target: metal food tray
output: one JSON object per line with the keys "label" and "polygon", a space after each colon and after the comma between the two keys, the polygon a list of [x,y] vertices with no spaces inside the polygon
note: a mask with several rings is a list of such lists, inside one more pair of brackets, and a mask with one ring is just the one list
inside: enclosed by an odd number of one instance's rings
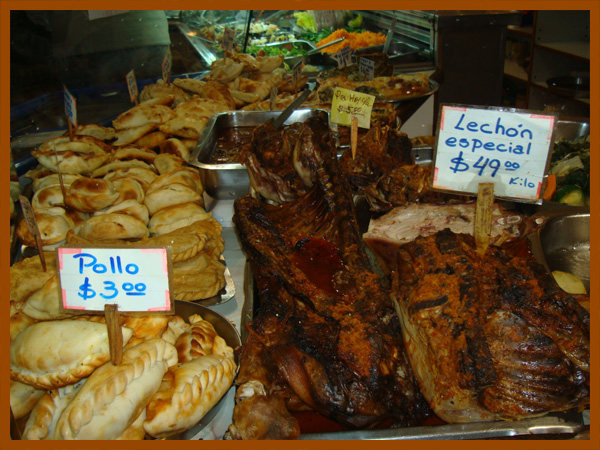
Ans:
{"label": "metal food tray", "polygon": [[[511,421],[502,421],[478,422],[459,424],[429,425],[423,426],[370,430],[338,431],[300,434],[299,440],[422,440],[433,439],[444,440],[457,439],[461,440],[474,439],[488,439],[506,437],[537,435],[558,435],[563,439],[582,431],[585,427],[584,414],[579,412],[570,411],[558,413],[552,413],[541,417]],[[251,322],[258,302],[254,279],[250,264],[246,262],[244,277],[245,302],[243,307],[240,327],[242,343],[247,339],[246,325]]]}
{"label": "metal food tray", "polygon": [[[250,184],[248,175],[245,165],[238,163],[211,164],[208,161],[216,147],[219,131],[230,128],[248,126],[260,126],[269,120],[277,117],[282,111],[231,111],[213,115],[203,131],[195,148],[192,153],[188,162],[200,169],[202,184],[207,194],[216,199],[236,199],[250,192]],[[309,117],[322,116],[329,122],[329,113],[323,110],[315,109],[297,109],[283,125],[306,121]],[[336,128],[333,124],[329,123],[331,128]]]}

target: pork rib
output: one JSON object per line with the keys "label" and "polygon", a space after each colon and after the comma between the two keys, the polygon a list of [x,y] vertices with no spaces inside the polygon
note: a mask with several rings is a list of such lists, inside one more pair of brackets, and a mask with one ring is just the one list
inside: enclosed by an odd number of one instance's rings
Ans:
{"label": "pork rib", "polygon": [[397,268],[392,273],[393,287],[408,353],[423,393],[438,416],[448,422],[465,422],[500,418],[515,419],[575,408],[584,408],[589,401],[589,313],[572,297],[560,290],[548,272],[531,257],[515,254],[492,245],[483,257],[477,256],[473,236],[445,230],[426,236],[420,237],[399,247]]}

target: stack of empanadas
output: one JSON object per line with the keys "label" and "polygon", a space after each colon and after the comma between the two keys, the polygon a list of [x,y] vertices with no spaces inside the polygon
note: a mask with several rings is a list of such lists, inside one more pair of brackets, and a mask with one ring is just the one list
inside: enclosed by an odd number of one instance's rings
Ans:
{"label": "stack of empanadas", "polygon": [[[143,439],[147,436],[159,438],[182,432],[194,426],[213,407],[232,385],[237,369],[233,350],[215,330],[213,326],[199,315],[191,315],[187,321],[180,316],[120,314],[123,345],[122,361],[118,366],[111,363],[107,329],[103,315],[66,315],[59,310],[57,275],[55,271],[42,278],[24,275],[38,257],[17,264],[14,273],[22,282],[30,281],[37,290],[12,290],[15,297],[11,300],[10,389],[11,408],[15,417],[24,424],[23,439]],[[205,245],[205,241],[189,228],[187,243],[176,247],[178,257]]]}

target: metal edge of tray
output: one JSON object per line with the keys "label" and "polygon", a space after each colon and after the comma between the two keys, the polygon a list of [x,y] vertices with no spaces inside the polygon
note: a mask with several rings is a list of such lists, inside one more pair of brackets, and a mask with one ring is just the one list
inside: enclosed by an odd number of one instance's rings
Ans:
{"label": "metal edge of tray", "polygon": [[[229,111],[215,114],[210,118],[189,158],[188,163],[199,168],[209,170],[229,170],[233,169],[242,170],[246,170],[245,165],[238,163],[210,164],[199,161],[199,158],[203,149],[213,136],[218,122],[224,118],[230,117],[257,116],[265,119],[248,125],[253,126],[259,126],[272,118],[276,118],[282,112],[278,110],[273,111]],[[294,123],[298,117],[308,116],[322,114],[326,114],[330,129],[333,125],[330,120],[330,115],[327,110],[315,108],[302,108],[294,111],[284,124]],[[245,123],[240,123],[236,126],[245,126]]]}

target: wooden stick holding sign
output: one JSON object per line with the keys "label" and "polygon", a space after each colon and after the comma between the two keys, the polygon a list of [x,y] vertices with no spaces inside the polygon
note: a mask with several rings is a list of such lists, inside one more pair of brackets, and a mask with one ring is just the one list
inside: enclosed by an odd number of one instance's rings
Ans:
{"label": "wooden stick holding sign", "polygon": [[46,272],[46,264],[41,237],[33,209],[29,201],[25,196],[19,195],[19,199],[25,220],[28,228],[30,232],[34,237],[36,242],[38,253],[41,263],[43,271]]}
{"label": "wooden stick holding sign", "polygon": [[108,333],[111,361],[113,365],[118,365],[122,362],[123,346],[123,338],[120,323],[120,316],[117,304],[106,304],[104,307],[104,312]]}
{"label": "wooden stick holding sign", "polygon": [[474,234],[477,252],[479,256],[483,256],[489,246],[492,223],[492,217],[494,201],[494,183],[479,183],[474,226]]}
{"label": "wooden stick holding sign", "polygon": [[358,133],[358,120],[356,116],[352,116],[351,121],[351,143],[352,159],[354,160],[356,156],[357,147]]}
{"label": "wooden stick holding sign", "polygon": [[61,192],[63,196],[63,202],[64,206],[68,209],[69,208],[66,202],[67,196],[67,192],[65,187],[64,182],[60,168],[60,164],[57,152],[55,143],[53,143],[53,150],[56,161],[57,171],[59,182],[61,188]]}

